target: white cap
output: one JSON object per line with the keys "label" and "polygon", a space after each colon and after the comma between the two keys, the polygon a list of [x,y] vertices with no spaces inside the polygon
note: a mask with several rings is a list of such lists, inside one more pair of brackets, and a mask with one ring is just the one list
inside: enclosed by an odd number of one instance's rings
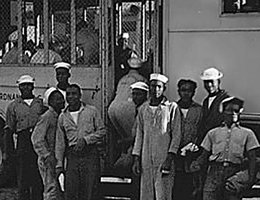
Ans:
{"label": "white cap", "polygon": [[52,92],[56,91],[58,90],[54,87],[51,87],[47,89],[44,94],[43,99],[43,103],[46,105],[48,105],[48,101],[49,97],[50,96]]}
{"label": "white cap", "polygon": [[139,68],[142,66],[143,61],[141,59],[134,57],[132,57],[127,60],[127,61],[129,65],[131,68],[136,68],[134,69]]}
{"label": "white cap", "polygon": [[162,81],[160,82],[167,83],[168,82],[168,78],[164,75],[156,73],[154,73],[150,75],[150,81],[155,80]]}
{"label": "white cap", "polygon": [[63,62],[58,62],[54,64],[54,68],[55,70],[59,68],[64,68],[70,70],[71,69],[71,65],[69,63]]}
{"label": "white cap", "polygon": [[122,38],[126,38],[127,40],[129,37],[129,33],[126,32],[122,34]]}
{"label": "white cap", "polygon": [[205,70],[201,73],[200,78],[203,80],[215,80],[219,79],[223,77],[223,73],[219,71],[219,70],[214,67],[210,67],[212,68],[209,68]]}
{"label": "white cap", "polygon": [[18,40],[18,30],[17,30],[13,32],[8,36],[8,40],[11,42],[14,42]]}
{"label": "white cap", "polygon": [[130,84],[130,88],[133,90],[134,89],[139,89],[147,91],[149,91],[149,88],[147,84],[143,82],[139,81],[141,82],[137,82],[131,85]]}
{"label": "white cap", "polygon": [[17,81],[18,85],[24,83],[34,83],[35,81],[35,79],[29,75],[22,75]]}

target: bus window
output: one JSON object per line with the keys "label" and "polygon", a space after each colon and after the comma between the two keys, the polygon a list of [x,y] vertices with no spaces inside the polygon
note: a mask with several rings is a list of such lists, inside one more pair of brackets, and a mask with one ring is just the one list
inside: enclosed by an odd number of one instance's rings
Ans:
{"label": "bus window", "polygon": [[[30,0],[9,0],[4,3],[5,10],[10,11],[10,16],[5,22],[1,22],[4,30],[8,30],[2,32],[3,36],[0,40],[0,62],[7,64],[51,64],[60,61],[68,62],[74,64],[81,64],[87,66],[100,65],[100,60],[99,56],[100,46],[100,12],[99,0],[66,0],[62,1],[56,0],[40,0],[36,1]],[[3,19],[9,13],[1,13]]]}
{"label": "bus window", "polygon": [[223,1],[222,3],[223,5],[222,14],[229,13],[249,13],[260,12],[260,1],[258,0],[221,0]]}

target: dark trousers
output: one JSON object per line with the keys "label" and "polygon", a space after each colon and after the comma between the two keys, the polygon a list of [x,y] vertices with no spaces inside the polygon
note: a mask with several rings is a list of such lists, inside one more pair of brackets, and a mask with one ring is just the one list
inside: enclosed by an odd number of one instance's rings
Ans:
{"label": "dark trousers", "polygon": [[187,173],[183,171],[176,171],[174,184],[173,193],[173,200],[192,200],[193,184],[193,174],[191,173]]}
{"label": "dark trousers", "polygon": [[225,190],[225,185],[226,179],[230,177],[236,173],[237,172],[241,170],[241,166],[239,165],[232,164],[229,166],[224,166],[220,163],[214,162],[209,165],[209,167],[206,178],[203,191],[203,200],[240,200],[241,198],[242,197],[235,195],[237,194],[232,194]]}
{"label": "dark trousers", "polygon": [[89,151],[87,155],[80,155],[76,153],[69,152],[67,156],[67,167],[65,175],[65,200],[89,200],[100,199],[99,196],[100,171],[100,163],[99,154],[95,151]]}
{"label": "dark trousers", "polygon": [[17,171],[18,193],[18,199],[21,200],[42,200],[43,198],[43,185],[41,177],[38,168],[37,159],[37,155],[34,151],[31,142],[30,137],[31,135],[29,131],[24,131],[18,134],[17,147]]}

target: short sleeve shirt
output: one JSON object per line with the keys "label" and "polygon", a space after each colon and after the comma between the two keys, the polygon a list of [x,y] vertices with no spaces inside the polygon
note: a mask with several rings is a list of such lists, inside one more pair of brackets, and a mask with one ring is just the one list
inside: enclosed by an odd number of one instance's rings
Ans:
{"label": "short sleeve shirt", "polygon": [[203,141],[201,145],[204,149],[211,152],[211,156],[209,158],[210,161],[223,162],[228,161],[226,162],[231,162],[235,164],[241,164],[244,158],[244,153],[250,150],[260,147],[259,143],[253,131],[247,128],[237,125],[233,125],[230,129],[226,126],[216,128],[209,131]]}

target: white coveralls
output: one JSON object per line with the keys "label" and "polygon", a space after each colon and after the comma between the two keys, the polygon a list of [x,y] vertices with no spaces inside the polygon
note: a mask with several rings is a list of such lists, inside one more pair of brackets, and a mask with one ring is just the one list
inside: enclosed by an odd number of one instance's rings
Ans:
{"label": "white coveralls", "polygon": [[137,155],[141,157],[141,183],[140,200],[172,200],[172,189],[174,181],[174,163],[172,163],[170,174],[162,174],[161,167],[166,158],[168,151],[176,154],[179,147],[181,136],[181,119],[180,112],[175,102],[164,101],[153,110],[147,101],[140,107],[137,118],[137,128],[135,142],[132,154]]}

